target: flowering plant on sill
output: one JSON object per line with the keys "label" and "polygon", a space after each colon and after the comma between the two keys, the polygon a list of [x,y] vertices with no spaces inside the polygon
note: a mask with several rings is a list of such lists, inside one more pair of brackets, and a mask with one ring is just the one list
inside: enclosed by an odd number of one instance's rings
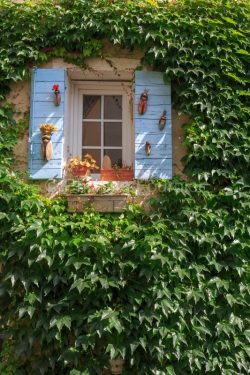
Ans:
{"label": "flowering plant on sill", "polygon": [[67,193],[74,194],[83,194],[106,195],[119,195],[119,194],[123,195],[127,195],[134,196],[135,192],[132,186],[123,186],[119,188],[117,188],[115,184],[111,181],[107,182],[107,183],[96,186],[92,183],[91,178],[87,176],[86,176],[81,180],[75,180],[70,183],[67,188]]}
{"label": "flowering plant on sill", "polygon": [[88,174],[89,174],[90,170],[93,169],[99,169],[99,168],[96,163],[96,162],[90,154],[86,154],[83,160],[81,160],[80,156],[77,156],[69,160],[69,161],[66,165],[66,167],[70,172],[73,176],[84,176]]}
{"label": "flowering plant on sill", "polygon": [[70,183],[67,188],[67,192],[73,194],[88,194],[92,192],[94,188],[94,185],[89,183],[91,180],[91,178],[87,176],[86,176],[81,180],[75,180]]}

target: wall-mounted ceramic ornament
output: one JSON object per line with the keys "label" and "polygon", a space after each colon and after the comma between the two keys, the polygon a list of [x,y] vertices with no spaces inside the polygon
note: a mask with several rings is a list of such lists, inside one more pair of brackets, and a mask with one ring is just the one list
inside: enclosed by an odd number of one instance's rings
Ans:
{"label": "wall-mounted ceramic ornament", "polygon": [[45,123],[40,125],[40,129],[42,137],[42,142],[41,149],[42,159],[48,161],[52,159],[53,157],[53,146],[51,141],[51,137],[54,132],[58,130],[57,129],[53,124],[47,123]]}
{"label": "wall-mounted ceramic ornament", "polygon": [[147,156],[149,156],[151,152],[151,144],[147,141],[145,145],[145,151]]}
{"label": "wall-mounted ceramic ornament", "polygon": [[145,89],[143,93],[141,94],[140,99],[138,106],[138,110],[139,114],[143,115],[147,110],[148,93],[148,90]]}
{"label": "wall-mounted ceramic ornament", "polygon": [[52,88],[52,89],[54,92],[54,104],[55,106],[59,106],[61,102],[61,96],[59,86],[59,84],[54,84]]}
{"label": "wall-mounted ceramic ornament", "polygon": [[166,124],[166,110],[164,110],[162,115],[159,121],[159,129],[162,130],[163,130]]}
{"label": "wall-mounted ceramic ornament", "polygon": [[53,158],[53,146],[51,140],[51,135],[47,134],[43,134],[45,135],[42,135],[42,156],[43,160],[49,161],[50,160]]}

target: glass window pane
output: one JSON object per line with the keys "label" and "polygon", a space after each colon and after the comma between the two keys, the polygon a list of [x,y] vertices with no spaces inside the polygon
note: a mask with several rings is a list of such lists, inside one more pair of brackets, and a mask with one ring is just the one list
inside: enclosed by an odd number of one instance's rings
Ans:
{"label": "glass window pane", "polygon": [[122,119],[122,96],[116,96],[118,95],[114,96],[105,96],[104,99],[104,119]]}
{"label": "glass window pane", "polygon": [[105,122],[104,125],[104,146],[117,146],[121,147],[122,145],[122,123],[120,122]]}
{"label": "glass window pane", "polygon": [[83,122],[82,141],[82,145],[85,146],[100,146],[101,144],[101,123],[99,122]]}
{"label": "glass window pane", "polygon": [[101,117],[101,96],[91,95],[84,95],[83,98],[83,119],[100,119]]}
{"label": "glass window pane", "polygon": [[83,161],[84,157],[87,153],[91,155],[96,162],[99,169],[93,169],[92,172],[95,173],[100,173],[101,161],[101,150],[99,149],[92,149],[84,148],[82,151],[82,159]]}
{"label": "glass window pane", "polygon": [[111,163],[112,167],[117,166],[122,167],[122,150],[110,149],[105,149],[104,151],[104,155],[108,155],[110,157],[111,161]]}

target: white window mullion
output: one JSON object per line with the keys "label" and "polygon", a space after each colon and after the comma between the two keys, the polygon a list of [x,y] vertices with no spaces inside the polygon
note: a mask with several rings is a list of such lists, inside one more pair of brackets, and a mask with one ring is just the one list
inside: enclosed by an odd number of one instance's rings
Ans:
{"label": "white window mullion", "polygon": [[121,146],[106,146],[105,149],[108,149],[106,150],[111,149],[116,150],[114,149],[120,150],[124,148]]}
{"label": "white window mullion", "polygon": [[99,150],[100,149],[101,151],[101,147],[99,146],[82,146],[82,149],[98,149]]}

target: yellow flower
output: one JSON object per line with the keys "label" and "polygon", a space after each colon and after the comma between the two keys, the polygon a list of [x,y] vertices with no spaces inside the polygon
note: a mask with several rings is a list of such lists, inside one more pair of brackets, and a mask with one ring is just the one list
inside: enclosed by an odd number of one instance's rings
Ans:
{"label": "yellow flower", "polygon": [[99,168],[96,164],[96,162],[90,154],[86,154],[84,157],[83,161],[81,161],[81,159],[79,155],[78,155],[71,159],[69,161],[66,165],[66,169],[67,168],[70,170],[75,167],[78,166],[84,166],[90,169],[99,169]]}
{"label": "yellow flower", "polygon": [[40,131],[43,132],[52,133],[56,131],[57,131],[57,130],[56,126],[50,123],[44,123],[40,125]]}

